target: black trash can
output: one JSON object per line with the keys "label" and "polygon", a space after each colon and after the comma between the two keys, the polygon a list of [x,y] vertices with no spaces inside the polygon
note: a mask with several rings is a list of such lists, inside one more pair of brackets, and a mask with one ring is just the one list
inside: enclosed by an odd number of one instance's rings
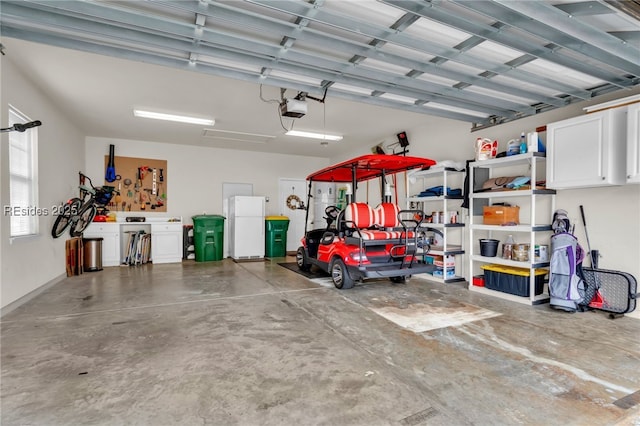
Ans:
{"label": "black trash can", "polygon": [[83,263],[84,271],[99,271],[103,270],[102,263],[102,246],[103,238],[99,237],[97,238],[83,238]]}

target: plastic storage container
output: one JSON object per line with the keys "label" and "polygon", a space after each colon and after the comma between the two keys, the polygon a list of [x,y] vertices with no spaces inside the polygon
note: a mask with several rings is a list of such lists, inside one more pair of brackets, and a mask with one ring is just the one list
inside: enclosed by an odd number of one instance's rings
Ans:
{"label": "plastic storage container", "polygon": [[483,287],[485,286],[485,282],[484,275],[475,275],[474,277],[473,275],[472,283],[474,286]]}
{"label": "plastic storage container", "polygon": [[266,224],[265,243],[265,257],[286,257],[287,234],[289,223],[289,218],[285,216],[267,216],[265,219]]}
{"label": "plastic storage container", "polygon": [[[529,282],[529,269],[511,267],[492,264],[480,266],[484,271],[484,282],[487,289],[497,290],[507,293],[525,297],[529,297],[530,293]],[[548,271],[544,269],[535,269],[535,295],[539,295],[543,293],[544,285],[544,278]]]}
{"label": "plastic storage container", "polygon": [[193,235],[194,233],[195,258],[196,262],[223,260],[224,223],[225,217],[220,215],[200,215],[192,217],[194,226]]}

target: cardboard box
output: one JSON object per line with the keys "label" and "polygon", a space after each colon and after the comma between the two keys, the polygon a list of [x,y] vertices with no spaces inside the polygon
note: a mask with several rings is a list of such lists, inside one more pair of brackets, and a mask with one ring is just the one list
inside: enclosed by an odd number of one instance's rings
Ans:
{"label": "cardboard box", "polygon": [[455,256],[453,255],[441,256],[435,255],[434,258],[434,262],[433,262],[436,266],[443,267],[455,267]]}
{"label": "cardboard box", "polygon": [[435,265],[439,267],[455,267],[455,255],[448,255],[443,257],[442,255],[425,255],[424,258],[424,264],[431,264]]}
{"label": "cardboard box", "polygon": [[483,223],[490,225],[501,225],[509,223],[519,224],[519,206],[483,206]]}
{"label": "cardboard box", "polygon": [[445,275],[445,269],[441,268],[436,268],[433,272],[433,277],[443,278],[447,279],[452,278],[455,276],[455,269],[451,268],[446,269],[446,278]]}

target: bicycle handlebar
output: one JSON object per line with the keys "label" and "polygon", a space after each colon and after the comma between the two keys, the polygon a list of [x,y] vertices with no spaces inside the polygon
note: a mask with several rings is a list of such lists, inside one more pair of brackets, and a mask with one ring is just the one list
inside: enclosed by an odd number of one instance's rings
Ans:
{"label": "bicycle handlebar", "polygon": [[79,176],[80,184],[81,187],[84,186],[84,180],[86,179],[88,180],[91,187],[92,188],[95,190],[96,189],[92,182],[91,178],[83,173],[81,172],[79,172]]}

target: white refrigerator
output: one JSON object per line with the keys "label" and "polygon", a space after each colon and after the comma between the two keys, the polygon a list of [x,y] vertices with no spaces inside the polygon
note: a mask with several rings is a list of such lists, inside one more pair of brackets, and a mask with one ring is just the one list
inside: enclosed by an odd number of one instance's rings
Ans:
{"label": "white refrigerator", "polygon": [[265,254],[265,198],[257,196],[235,196],[229,198],[229,228],[230,232],[229,245],[230,256],[234,259],[240,260],[263,259]]}

